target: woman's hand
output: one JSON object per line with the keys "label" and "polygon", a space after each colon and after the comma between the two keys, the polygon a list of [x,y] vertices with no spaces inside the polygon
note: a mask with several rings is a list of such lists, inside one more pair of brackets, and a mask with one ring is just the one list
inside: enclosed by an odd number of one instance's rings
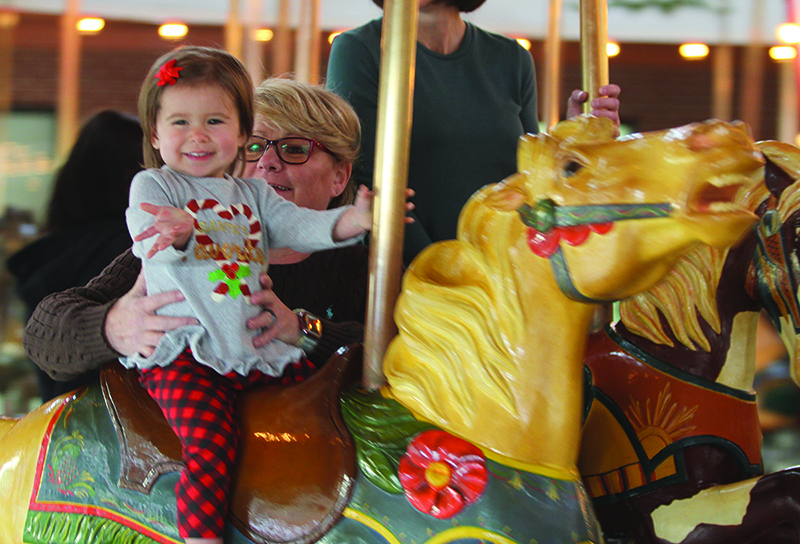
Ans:
{"label": "woman's hand", "polygon": [[[591,114],[600,117],[606,117],[610,119],[618,129],[620,124],[619,112],[620,102],[618,98],[621,91],[620,87],[614,84],[610,84],[604,86],[599,89],[599,96],[592,101],[591,106]],[[568,101],[567,112],[567,119],[581,114],[583,110],[583,104],[588,100],[588,93],[581,90],[574,90]]]}
{"label": "woman's hand", "polygon": [[157,310],[167,305],[185,299],[180,291],[170,291],[148,296],[143,272],[140,272],[134,286],[109,309],[104,325],[104,333],[109,346],[117,352],[125,356],[129,356],[138,353],[145,357],[149,357],[165,332],[188,325],[199,324],[196,319],[188,317],[179,317],[161,316],[154,314]]}
{"label": "woman's hand", "polygon": [[261,347],[273,340],[277,339],[291,345],[297,345],[301,338],[300,322],[297,316],[292,310],[285,306],[272,290],[272,281],[266,273],[260,275],[259,280],[264,289],[250,296],[250,300],[252,304],[261,306],[265,311],[257,316],[248,320],[247,325],[250,330],[260,329],[264,331],[253,339],[253,344],[256,348]]}
{"label": "woman's hand", "polygon": [[166,206],[158,206],[147,203],[140,203],[140,209],[155,216],[155,223],[150,227],[135,237],[134,241],[138,242],[155,235],[159,235],[146,257],[150,258],[158,252],[172,246],[179,250],[184,249],[194,230],[194,220],[188,212],[174,207]]}

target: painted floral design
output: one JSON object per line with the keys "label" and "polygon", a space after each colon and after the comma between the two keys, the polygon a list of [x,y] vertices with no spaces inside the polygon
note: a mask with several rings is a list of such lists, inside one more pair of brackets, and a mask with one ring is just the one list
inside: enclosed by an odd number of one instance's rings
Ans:
{"label": "painted floral design", "polygon": [[399,479],[407,497],[413,506],[422,512],[440,519],[448,518],[460,512],[464,507],[477,501],[485,490],[488,475],[484,456],[479,448],[461,439],[440,430],[428,430],[417,435],[408,446],[406,453],[399,461]]}

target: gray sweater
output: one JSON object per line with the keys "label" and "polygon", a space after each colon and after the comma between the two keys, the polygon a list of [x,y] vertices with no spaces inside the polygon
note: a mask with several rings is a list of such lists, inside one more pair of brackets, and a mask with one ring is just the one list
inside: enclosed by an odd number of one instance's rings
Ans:
{"label": "gray sweater", "polygon": [[262,179],[200,178],[181,174],[165,166],[140,172],[132,181],[127,219],[132,239],[153,224],[155,216],[140,209],[141,202],[184,209],[195,217],[195,231],[185,249],[180,251],[170,247],[147,259],[146,255],[157,236],[133,243],[134,254],[142,260],[148,294],[180,289],[186,300],[171,304],[159,310],[159,315],[194,316],[201,325],[183,327],[166,333],[148,359],[139,355],[120,359],[126,367],[148,368],[167,365],[189,346],[196,360],[223,374],[233,371],[246,376],[254,368],[273,376],[279,376],[286,365],[299,359],[303,354],[300,349],[276,340],[258,349],[253,346],[252,338],[259,333],[246,328],[247,320],[259,314],[262,309],[250,305],[247,294],[259,291],[258,274],[267,270],[268,247],[289,247],[301,252],[310,252],[354,244],[362,238],[357,237],[338,243],[333,241],[332,234],[334,226],[347,207],[323,211],[301,208],[277,195]]}

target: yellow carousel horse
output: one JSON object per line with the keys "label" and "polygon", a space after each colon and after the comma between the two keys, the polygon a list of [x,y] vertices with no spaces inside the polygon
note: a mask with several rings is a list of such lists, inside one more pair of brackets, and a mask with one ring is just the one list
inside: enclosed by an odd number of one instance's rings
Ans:
{"label": "yellow carousel horse", "polygon": [[[399,333],[390,345],[383,364],[389,385],[379,392],[323,387],[319,396],[333,410],[325,414],[339,431],[339,401],[348,431],[319,441],[315,426],[284,418],[284,412],[310,413],[303,396],[314,379],[287,388],[250,390],[241,401],[240,465],[233,487],[228,542],[416,543],[483,542],[506,544],[537,542],[601,542],[602,538],[576,467],[582,413],[583,355],[594,302],[620,299],[653,286],[684,253],[703,243],[723,248],[737,241],[757,220],[742,204],[764,162],[742,127],[714,121],[615,140],[609,120],[582,117],[561,124],[550,134],[523,136],[519,146],[519,173],[477,192],[462,210],[457,239],[429,246],[408,268],[395,314]],[[125,485],[119,458],[131,449],[130,428],[147,407],[124,411],[114,401],[120,389],[108,375],[103,383],[50,402],[19,420],[0,420],[0,542],[177,542],[168,498],[163,510],[155,510],[153,494],[174,484],[174,464],[160,474],[139,459],[144,486]],[[357,450],[352,472],[336,453],[351,443]],[[333,491],[329,502],[317,501],[322,478]],[[291,512],[314,512],[313,521],[292,519]],[[345,467],[340,479],[329,478],[333,465]],[[111,429],[110,435],[89,436],[103,428]],[[155,458],[151,444],[140,450]],[[155,424],[139,425],[146,435]],[[286,401],[277,412],[276,396]],[[330,361],[315,377],[334,367]],[[294,487],[300,476],[306,487]]]}

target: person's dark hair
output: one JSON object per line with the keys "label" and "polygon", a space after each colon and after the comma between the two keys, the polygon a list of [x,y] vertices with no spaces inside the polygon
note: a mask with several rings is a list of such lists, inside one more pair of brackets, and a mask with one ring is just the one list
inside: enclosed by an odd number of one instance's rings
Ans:
{"label": "person's dark hair", "polygon": [[52,196],[48,206],[45,228],[47,232],[54,232],[98,221],[123,218],[128,204],[130,182],[134,175],[143,168],[143,154],[142,150],[143,132],[135,116],[111,110],[105,110],[93,116],[83,127],[66,161],[57,173],[54,183]]}
{"label": "person's dark hair", "polygon": [[[443,4],[456,7],[462,12],[466,13],[471,12],[483,5],[486,0],[440,0]],[[383,9],[384,0],[372,0],[374,4]]]}

